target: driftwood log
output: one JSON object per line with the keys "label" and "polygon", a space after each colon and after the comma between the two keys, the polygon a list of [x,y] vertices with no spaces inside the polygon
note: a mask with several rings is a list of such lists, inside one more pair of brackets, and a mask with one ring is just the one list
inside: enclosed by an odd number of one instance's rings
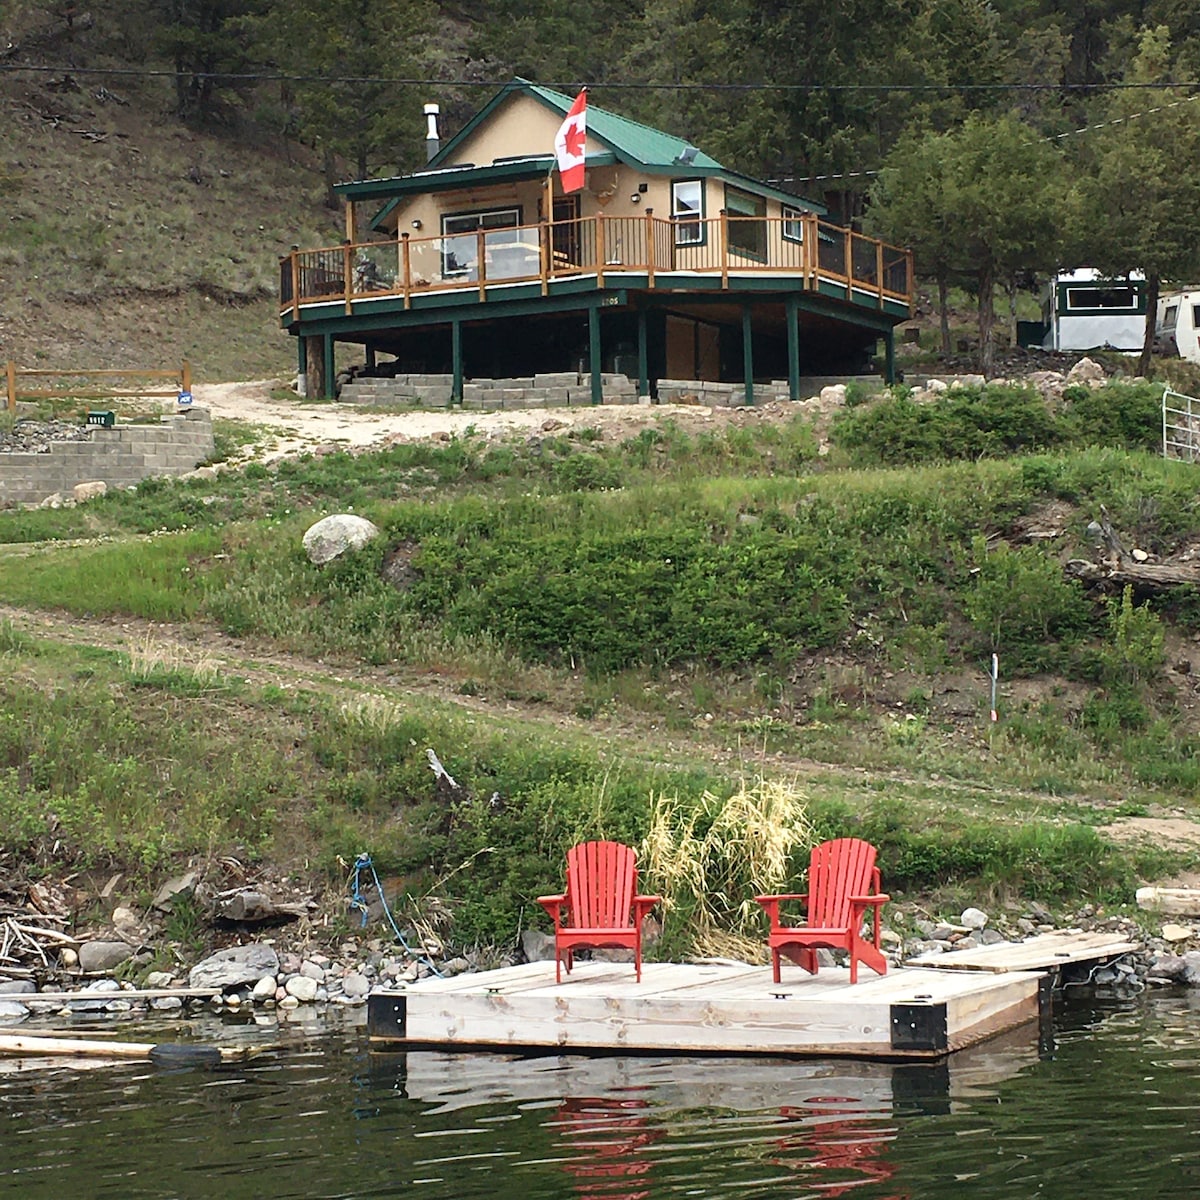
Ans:
{"label": "driftwood log", "polygon": [[1158,592],[1180,586],[1200,586],[1200,563],[1154,563],[1139,560],[1126,549],[1112,526],[1107,510],[1102,505],[1098,535],[1105,552],[1100,562],[1077,559],[1070,560],[1064,567],[1066,574],[1088,585],[1111,590],[1123,589],[1127,585],[1142,593]]}

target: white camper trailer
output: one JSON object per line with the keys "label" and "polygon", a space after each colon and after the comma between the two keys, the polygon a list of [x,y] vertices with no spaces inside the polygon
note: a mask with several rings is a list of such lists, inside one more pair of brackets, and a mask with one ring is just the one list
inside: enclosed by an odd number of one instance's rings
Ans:
{"label": "white camper trailer", "polygon": [[1042,347],[1049,350],[1081,351],[1106,348],[1129,352],[1140,351],[1144,341],[1146,322],[1146,286],[1141,273],[1133,273],[1127,278],[1106,278],[1093,269],[1084,268],[1055,276],[1049,283],[1043,306],[1043,322],[1046,332]]}
{"label": "white camper trailer", "polygon": [[1200,363],[1200,290],[1187,290],[1168,294],[1159,298],[1157,306],[1156,335],[1156,347],[1161,353],[1177,354],[1190,361]]}

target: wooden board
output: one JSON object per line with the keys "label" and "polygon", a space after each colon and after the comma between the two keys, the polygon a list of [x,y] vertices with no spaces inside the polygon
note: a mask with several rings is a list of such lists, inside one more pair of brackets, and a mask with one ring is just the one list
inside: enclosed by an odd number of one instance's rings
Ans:
{"label": "wooden board", "polygon": [[1007,942],[965,950],[923,954],[909,961],[909,965],[948,971],[956,970],[1001,973],[1013,971],[1020,972],[1055,969],[1069,963],[1100,961],[1138,950],[1138,946],[1113,933],[1056,931],[1017,943]]}
{"label": "wooden board", "polygon": [[880,978],[864,968],[858,984],[850,985],[846,968],[823,968],[815,978],[796,968],[786,970],[782,984],[773,984],[769,968],[735,963],[693,964],[645,963],[640,984],[627,964],[586,962],[556,986],[553,963],[532,963],[499,971],[425,980],[399,992],[373,993],[368,1002],[368,1031],[373,1043],[453,1047],[484,1046],[557,1048],[561,1050],[798,1055],[833,1054],[872,1057],[934,1057],[1038,1017],[1041,975],[1012,972],[1001,979],[991,975],[899,968]]}

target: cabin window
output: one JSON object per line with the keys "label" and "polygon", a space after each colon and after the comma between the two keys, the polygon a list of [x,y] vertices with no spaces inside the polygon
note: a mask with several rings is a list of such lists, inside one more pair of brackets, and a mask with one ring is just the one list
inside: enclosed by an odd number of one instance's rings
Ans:
{"label": "cabin window", "polygon": [[675,223],[675,245],[702,245],[706,241],[703,222],[704,212],[704,189],[702,180],[677,180],[672,183],[672,217]]}
{"label": "cabin window", "polygon": [[725,193],[729,247],[731,251],[766,262],[767,257],[766,212],[766,201],[764,197],[727,186]]}
{"label": "cabin window", "polygon": [[803,242],[803,211],[797,208],[785,206],[782,210],[782,235],[784,240],[799,243]]}
{"label": "cabin window", "polygon": [[478,231],[511,228],[521,225],[521,213],[518,207],[442,216],[442,273],[444,278],[478,279]]}
{"label": "cabin window", "polygon": [[1136,311],[1138,306],[1138,297],[1136,288],[1129,286],[1111,286],[1067,287],[1066,292],[1066,308],[1068,312],[1079,310],[1097,310]]}

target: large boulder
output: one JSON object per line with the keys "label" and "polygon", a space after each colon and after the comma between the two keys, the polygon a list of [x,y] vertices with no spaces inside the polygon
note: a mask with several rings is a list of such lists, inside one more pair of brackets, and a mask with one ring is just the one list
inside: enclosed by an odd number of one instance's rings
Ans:
{"label": "large boulder", "polygon": [[189,974],[189,986],[193,988],[211,988],[215,991],[256,984],[265,974],[275,975],[279,970],[279,959],[274,949],[270,945],[256,943],[226,949],[217,952],[193,967]]}
{"label": "large boulder", "polygon": [[1103,367],[1092,359],[1085,357],[1079,360],[1068,372],[1066,378],[1066,385],[1075,385],[1079,384],[1094,388],[1102,387],[1107,383],[1108,377]]}
{"label": "large boulder", "polygon": [[316,565],[322,565],[351,550],[360,549],[381,533],[379,529],[367,519],[351,514],[334,514],[323,519],[308,529],[303,538],[303,545],[310,561]]}

